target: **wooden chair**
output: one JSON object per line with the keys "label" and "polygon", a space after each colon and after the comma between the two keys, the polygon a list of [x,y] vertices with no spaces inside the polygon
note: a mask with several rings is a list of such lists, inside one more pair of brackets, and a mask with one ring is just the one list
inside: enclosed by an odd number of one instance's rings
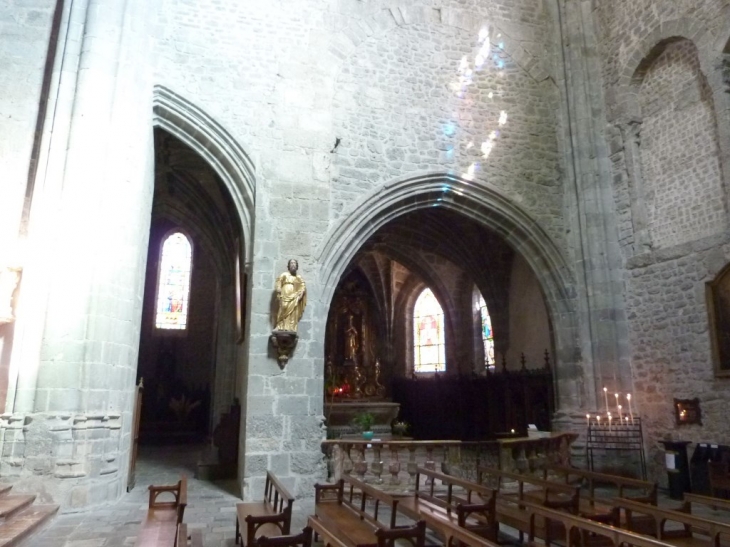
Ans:
{"label": "wooden chair", "polygon": [[711,494],[716,497],[721,497],[718,491],[723,492],[727,495],[727,492],[730,492],[730,475],[727,461],[722,461],[718,462],[708,462],[708,470]]}

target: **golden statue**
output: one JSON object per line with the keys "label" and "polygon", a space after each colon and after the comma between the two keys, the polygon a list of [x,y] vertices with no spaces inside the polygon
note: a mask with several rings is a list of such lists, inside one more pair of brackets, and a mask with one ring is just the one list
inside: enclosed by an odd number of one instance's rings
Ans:
{"label": "golden statue", "polygon": [[275,287],[278,304],[275,329],[277,331],[297,331],[297,327],[306,306],[306,287],[303,278],[297,274],[298,266],[298,262],[295,258],[288,261],[288,271],[283,273],[277,278]]}
{"label": "golden statue", "polygon": [[353,323],[354,316],[351,314],[349,317],[349,324],[345,331],[346,342],[345,355],[346,359],[355,362],[357,358],[357,351],[359,347],[358,332]]}

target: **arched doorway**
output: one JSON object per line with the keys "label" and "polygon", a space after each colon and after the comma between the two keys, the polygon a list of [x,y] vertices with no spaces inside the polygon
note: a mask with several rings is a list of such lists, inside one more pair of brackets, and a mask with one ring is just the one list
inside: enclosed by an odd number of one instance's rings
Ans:
{"label": "arched doorway", "polygon": [[[582,383],[580,368],[572,366],[578,359],[572,278],[560,251],[541,228],[521,208],[490,187],[444,174],[430,174],[395,182],[364,199],[347,220],[333,231],[321,254],[323,302],[331,306],[325,350],[328,366],[336,370],[341,356],[336,353],[339,323],[332,319],[340,314],[342,296],[353,276],[368,280],[360,284],[369,288],[374,312],[382,314],[376,322],[385,330],[384,336],[360,335],[376,341],[373,349],[366,350],[381,360],[380,378],[409,377],[418,374],[414,365],[415,332],[413,306],[425,287],[433,291],[444,311],[446,375],[463,376],[487,374],[484,350],[479,351],[480,325],[473,306],[475,290],[482,294],[494,328],[495,358],[500,369],[503,361],[508,369],[544,368],[546,350],[550,366],[556,373],[558,395],[562,384],[571,393],[573,383]],[[538,335],[540,348],[527,347],[523,329],[533,329]],[[554,398],[549,394],[541,420],[555,410]],[[512,418],[519,421],[538,420],[526,414]],[[372,377],[372,372],[362,372],[359,376]]]}
{"label": "arched doorway", "polygon": [[[254,197],[253,166],[244,152],[221,126],[202,111],[168,89],[156,87],[154,100],[155,150],[155,181],[141,328],[138,379],[144,378],[140,440],[159,443],[197,442],[211,438],[215,447],[201,458],[198,471],[201,477],[236,477],[244,439],[240,434],[241,377],[245,368],[247,274],[251,246],[250,242]],[[190,244],[188,298],[180,298],[176,286],[186,265],[173,264],[165,258],[166,244],[175,237],[186,239]]]}

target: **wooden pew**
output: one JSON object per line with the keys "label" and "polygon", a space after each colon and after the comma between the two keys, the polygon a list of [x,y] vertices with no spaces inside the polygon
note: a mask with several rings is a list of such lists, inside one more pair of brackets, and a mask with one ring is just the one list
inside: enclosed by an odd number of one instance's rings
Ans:
{"label": "wooden pew", "polygon": [[314,535],[318,537],[323,544],[323,547],[347,547],[334,533],[322,525],[321,521],[315,516],[309,516],[307,526],[313,530]]}
{"label": "wooden pew", "polygon": [[445,546],[459,545],[461,547],[498,547],[497,543],[480,536],[465,528],[456,524],[451,520],[445,520],[440,513],[433,513],[425,510],[421,515],[426,526],[435,531],[444,542]]}
{"label": "wooden pew", "polygon": [[193,529],[188,533],[187,524],[183,522],[178,525],[176,547],[203,547],[203,539],[201,530]]}
{"label": "wooden pew", "polygon": [[[480,484],[484,484],[487,477],[497,478],[498,494],[496,508],[496,515],[497,521],[518,530],[522,541],[525,533],[530,532],[530,519],[522,504],[514,502],[528,501],[553,509],[560,509],[574,514],[578,513],[580,498],[580,487],[555,482],[512,473],[493,468],[479,466],[478,471],[478,479]],[[505,493],[503,481],[510,480],[517,483],[517,491],[513,493]],[[543,527],[542,521],[538,521],[536,528],[537,537],[545,537],[551,532]]]}
{"label": "wooden pew", "polygon": [[236,544],[242,541],[241,527],[245,522],[246,530],[246,541],[244,545],[252,547],[257,535],[288,535],[290,531],[292,509],[294,498],[273,473],[267,471],[263,501],[236,503],[236,525],[235,538]]}
{"label": "wooden pew", "polygon": [[730,511],[730,500],[708,496],[688,493],[684,493],[684,498],[682,506],[678,510],[692,514],[692,505],[695,504],[706,506],[715,509],[726,511]]}
{"label": "wooden pew", "polygon": [[[177,534],[179,526],[182,522],[187,500],[187,479],[184,475],[177,484],[166,486],[149,485],[149,496],[148,511],[135,544],[138,547],[152,547],[165,546],[176,547],[178,540]],[[157,498],[168,494],[175,499],[162,501]]]}
{"label": "wooden pew", "polygon": [[305,527],[301,533],[292,535],[283,535],[274,537],[260,536],[256,541],[257,547],[312,547],[313,531],[311,527]]}
{"label": "wooden pew", "polygon": [[[718,522],[713,520],[698,517],[684,512],[662,508],[626,499],[617,499],[615,503],[625,512],[625,521],[629,530],[637,528],[633,522],[634,514],[647,515],[653,519],[654,529],[649,531],[641,530],[641,533],[646,533],[663,541],[679,547],[719,547],[723,545],[730,545],[730,524]],[[682,525],[679,529],[666,529],[667,522],[671,522]]]}
{"label": "wooden pew", "polygon": [[[495,514],[496,500],[496,491],[492,489],[449,475],[419,467],[416,471],[415,492],[413,496],[399,499],[398,510],[413,520],[425,519],[428,527],[443,536],[453,535],[452,526],[460,527],[493,541],[497,542],[498,525]],[[437,481],[446,487],[446,492],[435,492]],[[424,491],[421,483],[421,476],[427,477],[429,482]]]}
{"label": "wooden pew", "polygon": [[[396,527],[398,500],[387,494],[346,474],[335,484],[315,484],[315,514],[321,526],[327,530],[328,535],[333,536],[348,547],[371,546],[375,544],[389,544],[398,539],[410,540],[416,547],[423,547],[425,540],[425,523],[421,522],[411,527]],[[390,510],[389,522],[385,523],[379,520],[379,511],[381,503]]]}
{"label": "wooden pew", "polygon": [[[553,530],[560,529],[560,535],[564,540],[563,547],[589,547],[593,545],[620,547],[626,545],[631,545],[635,547],[671,547],[670,544],[662,542],[652,538],[561,511],[548,508],[527,501],[522,503],[530,518],[529,544],[535,546],[538,536],[534,525],[540,520],[548,521],[551,525],[547,528]],[[554,537],[550,536],[543,538],[545,545],[550,545]]]}
{"label": "wooden pew", "polygon": [[[584,517],[609,524],[619,526],[619,509],[613,505],[612,500],[616,498],[622,498],[657,505],[658,493],[657,483],[575,468],[566,466],[550,465],[543,468],[543,478],[547,480],[551,473],[560,477],[568,484],[577,484],[584,484],[587,488],[587,495],[581,494],[579,509],[579,514]],[[611,489],[611,493],[605,495],[597,492],[597,487],[605,487],[607,484]]]}

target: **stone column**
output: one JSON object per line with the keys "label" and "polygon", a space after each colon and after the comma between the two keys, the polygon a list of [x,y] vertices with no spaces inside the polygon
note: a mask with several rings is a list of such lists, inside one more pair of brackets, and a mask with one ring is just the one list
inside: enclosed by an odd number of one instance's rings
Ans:
{"label": "stone column", "polygon": [[[152,90],[149,29],[150,9],[145,0],[89,0],[87,4],[75,4],[69,15],[69,32],[78,32],[78,68],[69,79],[61,67],[59,94],[70,100],[67,118],[56,116],[50,126],[67,138],[47,138],[47,159],[56,169],[39,172],[38,177],[48,176],[35,185],[34,203],[50,216],[31,213],[29,231],[40,240],[34,248],[35,284],[22,287],[24,301],[31,301],[31,288],[38,288],[37,301],[26,321],[43,324],[43,331],[30,332],[17,353],[18,393],[13,411],[24,419],[22,446],[13,450],[18,475],[16,483],[42,481],[47,494],[65,509],[76,509],[117,498],[125,484],[146,254],[153,182],[151,108]],[[3,459],[8,455],[7,445],[3,447]],[[40,226],[51,218],[54,225]],[[40,343],[32,334],[43,336]],[[26,364],[32,371],[25,375]]]}
{"label": "stone column", "polygon": [[577,275],[581,317],[580,346],[583,368],[575,370],[573,378],[558,374],[560,401],[560,414],[571,423],[578,419],[578,409],[595,409],[604,385],[612,392],[629,390],[631,379],[628,346],[628,332],[623,299],[622,260],[619,247],[608,149],[603,130],[606,117],[602,107],[604,103],[598,45],[593,25],[592,0],[557,0],[550,6],[557,22],[563,68],[560,84],[564,102],[562,127],[571,146],[566,148],[564,163],[566,170],[569,214],[568,219],[571,224],[573,257]]}

